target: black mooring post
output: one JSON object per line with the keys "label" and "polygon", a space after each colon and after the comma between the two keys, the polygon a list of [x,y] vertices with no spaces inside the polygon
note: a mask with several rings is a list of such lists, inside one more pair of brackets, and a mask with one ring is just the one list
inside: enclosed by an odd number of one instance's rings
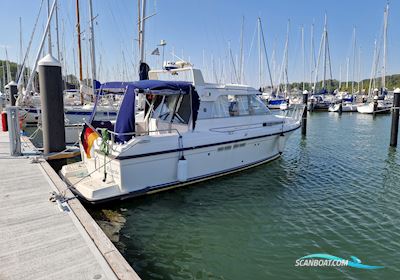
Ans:
{"label": "black mooring post", "polygon": [[393,147],[397,147],[398,132],[399,120],[399,116],[400,96],[400,88],[396,88],[394,92],[393,106],[392,111],[392,118],[391,131],[390,146]]}
{"label": "black mooring post", "polygon": [[17,84],[13,81],[10,82],[10,83],[6,85],[6,89],[8,89],[8,92],[10,96],[10,102],[11,106],[15,106],[16,102],[16,96],[18,93]]}
{"label": "black mooring post", "polygon": [[376,97],[378,96],[374,97],[373,104],[373,116],[377,116],[376,115],[378,108],[378,97]]}
{"label": "black mooring post", "polygon": [[[62,83],[61,64],[52,56],[49,54],[39,61],[39,82],[41,102],[41,107],[43,139],[43,146],[45,154],[60,152],[66,149],[65,138],[64,107],[63,98]],[[58,169],[60,163],[55,163],[53,168]]]}
{"label": "black mooring post", "polygon": [[303,103],[305,106],[302,117],[302,135],[306,135],[307,127],[307,111],[308,95],[308,91],[306,90],[304,91],[303,92]]}

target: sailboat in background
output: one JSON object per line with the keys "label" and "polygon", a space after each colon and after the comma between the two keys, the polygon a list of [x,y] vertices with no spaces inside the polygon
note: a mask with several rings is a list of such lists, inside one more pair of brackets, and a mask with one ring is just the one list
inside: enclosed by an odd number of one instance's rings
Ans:
{"label": "sailboat in background", "polygon": [[[81,52],[81,46],[79,38],[80,30],[79,7],[79,0],[76,1],[77,17],[78,45],[78,53],[80,73],[80,82],[81,86],[79,90],[74,91],[68,90],[64,91],[64,106],[66,133],[66,142],[69,144],[77,142],[79,133],[85,121],[88,121],[91,117],[95,106],[91,100],[98,99],[96,103],[97,108],[96,113],[101,120],[115,120],[117,113],[117,104],[115,96],[111,96],[107,94],[100,96],[98,94],[99,83],[96,79],[96,74],[94,37],[92,4],[89,0],[89,7],[91,16],[90,23],[90,41],[91,45],[90,48],[92,67],[91,87],[83,86]],[[51,9],[49,5],[48,22],[48,28],[46,28],[37,57],[25,90],[19,94],[18,103],[21,109],[20,111],[21,117],[25,126],[37,126],[41,121],[40,93],[33,91],[33,79],[36,73],[36,67],[42,50],[45,37],[47,36],[49,43],[49,53],[51,54],[52,50],[50,25],[54,11],[57,11],[57,0],[55,0]],[[22,78],[20,75],[19,83],[22,91],[23,86],[20,80]],[[29,45],[26,55],[28,55],[30,46]],[[59,44],[57,39],[57,45]]]}
{"label": "sailboat in background", "polygon": [[[319,49],[318,56],[317,64],[315,69],[314,84],[312,90],[312,94],[309,99],[308,108],[309,111],[327,111],[334,99],[334,96],[329,93],[326,87],[326,79],[327,71],[329,68],[330,77],[330,81],[332,81],[332,74],[329,44],[328,37],[327,19],[327,15],[325,14],[324,28]],[[317,91],[318,72],[320,63],[321,55],[323,56],[323,79],[321,84],[321,88]]]}
{"label": "sailboat in background", "polygon": [[290,23],[288,20],[287,28],[287,32],[284,51],[280,71],[278,86],[275,88],[273,84],[272,75],[270,70],[268,58],[262,26],[260,17],[258,18],[259,40],[259,62],[260,82],[261,85],[262,69],[262,62],[261,45],[261,41],[263,42],[264,50],[264,54],[266,58],[268,70],[271,86],[271,92],[266,92],[264,88],[261,96],[264,101],[269,109],[287,110],[289,106],[288,89],[288,55],[289,33]]}
{"label": "sailboat in background", "polygon": [[[355,99],[354,97],[356,93],[355,92],[354,82],[355,78],[356,56],[356,48],[357,44],[356,37],[356,29],[354,26],[353,31],[353,67],[352,65],[353,70],[352,89],[352,93],[350,94],[346,91],[337,93],[335,100],[329,107],[328,110],[330,112],[336,112],[340,113],[345,112],[356,112],[357,110],[357,104],[354,103]],[[346,87],[348,87],[348,81],[349,59],[347,59],[347,78]],[[339,91],[341,87],[339,85]]]}
{"label": "sailboat in background", "polygon": [[[368,114],[389,113],[392,106],[392,101],[388,98],[386,86],[386,79],[387,47],[387,34],[388,22],[389,4],[387,4],[384,11],[383,44],[383,62],[381,82],[381,87],[380,91],[375,88],[372,93],[371,82],[370,83],[369,93],[369,97],[373,99],[365,104],[358,106],[357,110],[359,113]],[[374,57],[373,68],[374,70],[371,76],[371,81],[375,77],[377,71],[376,70],[378,63],[379,54]]]}

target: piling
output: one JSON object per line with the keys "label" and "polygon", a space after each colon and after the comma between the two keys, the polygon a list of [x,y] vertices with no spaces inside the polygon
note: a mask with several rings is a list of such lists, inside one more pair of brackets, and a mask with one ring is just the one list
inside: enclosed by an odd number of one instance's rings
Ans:
{"label": "piling", "polygon": [[11,106],[7,107],[7,126],[9,133],[10,151],[10,155],[13,156],[20,156],[21,154],[21,141],[20,137],[19,114],[19,108],[15,106]]}
{"label": "piling", "polygon": [[307,110],[308,96],[308,92],[309,91],[305,90],[303,92],[303,103],[305,106],[304,111],[303,109],[302,122],[302,135],[306,135],[307,127]]}
{"label": "piling", "polygon": [[12,81],[8,84],[7,84],[5,88],[7,89],[10,97],[10,104],[11,106],[15,106],[16,102],[16,95],[18,94],[18,90],[17,85],[14,81]]}
{"label": "piling", "polygon": [[[61,66],[61,65],[50,53],[39,61],[39,81],[41,101],[42,126],[43,136],[43,143],[44,153],[48,155],[52,153],[60,152],[66,149],[65,140],[64,106],[63,99]],[[56,160],[59,162],[52,162],[53,168],[58,169],[62,167],[63,161]]]}
{"label": "piling", "polygon": [[399,120],[399,116],[400,96],[400,88],[396,88],[394,92],[393,106],[392,111],[392,120],[391,129],[390,146],[393,147],[397,147],[398,132]]}
{"label": "piling", "polygon": [[373,100],[373,116],[377,115],[376,114],[377,109],[378,111],[378,96],[375,96]]}

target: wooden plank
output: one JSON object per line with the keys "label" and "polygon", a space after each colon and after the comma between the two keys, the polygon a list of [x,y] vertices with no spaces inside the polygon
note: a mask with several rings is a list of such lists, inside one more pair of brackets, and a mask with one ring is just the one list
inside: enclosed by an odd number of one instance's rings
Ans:
{"label": "wooden plank", "polygon": [[[76,216],[108,263],[119,279],[128,280],[128,279],[139,280],[140,278],[130,265],[129,265],[125,259],[93,219],[82,205],[78,199],[68,200],[69,206]],[[39,163],[60,193],[65,193],[67,197],[72,197],[73,195],[66,185],[45,160]]]}
{"label": "wooden plank", "polygon": [[[48,200],[51,192],[57,190],[47,176],[40,164],[31,163],[31,159],[26,157],[10,157],[8,147],[8,134],[0,131],[0,168],[1,172],[0,181],[0,279],[118,279],[117,275],[78,220],[73,211],[61,213],[56,204]],[[32,144],[24,138],[23,149],[33,151]],[[47,163],[43,162],[46,168],[51,168]],[[124,279],[136,279],[134,278],[120,278]],[[52,171],[54,176],[58,176]]]}

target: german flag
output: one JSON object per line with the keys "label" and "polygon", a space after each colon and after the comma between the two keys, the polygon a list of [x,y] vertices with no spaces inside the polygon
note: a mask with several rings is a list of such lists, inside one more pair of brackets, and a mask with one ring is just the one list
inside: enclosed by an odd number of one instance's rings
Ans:
{"label": "german flag", "polygon": [[81,142],[83,146],[84,150],[86,154],[87,158],[91,158],[91,149],[94,142],[99,136],[98,132],[91,126],[87,124],[85,124],[82,131],[81,136]]}

